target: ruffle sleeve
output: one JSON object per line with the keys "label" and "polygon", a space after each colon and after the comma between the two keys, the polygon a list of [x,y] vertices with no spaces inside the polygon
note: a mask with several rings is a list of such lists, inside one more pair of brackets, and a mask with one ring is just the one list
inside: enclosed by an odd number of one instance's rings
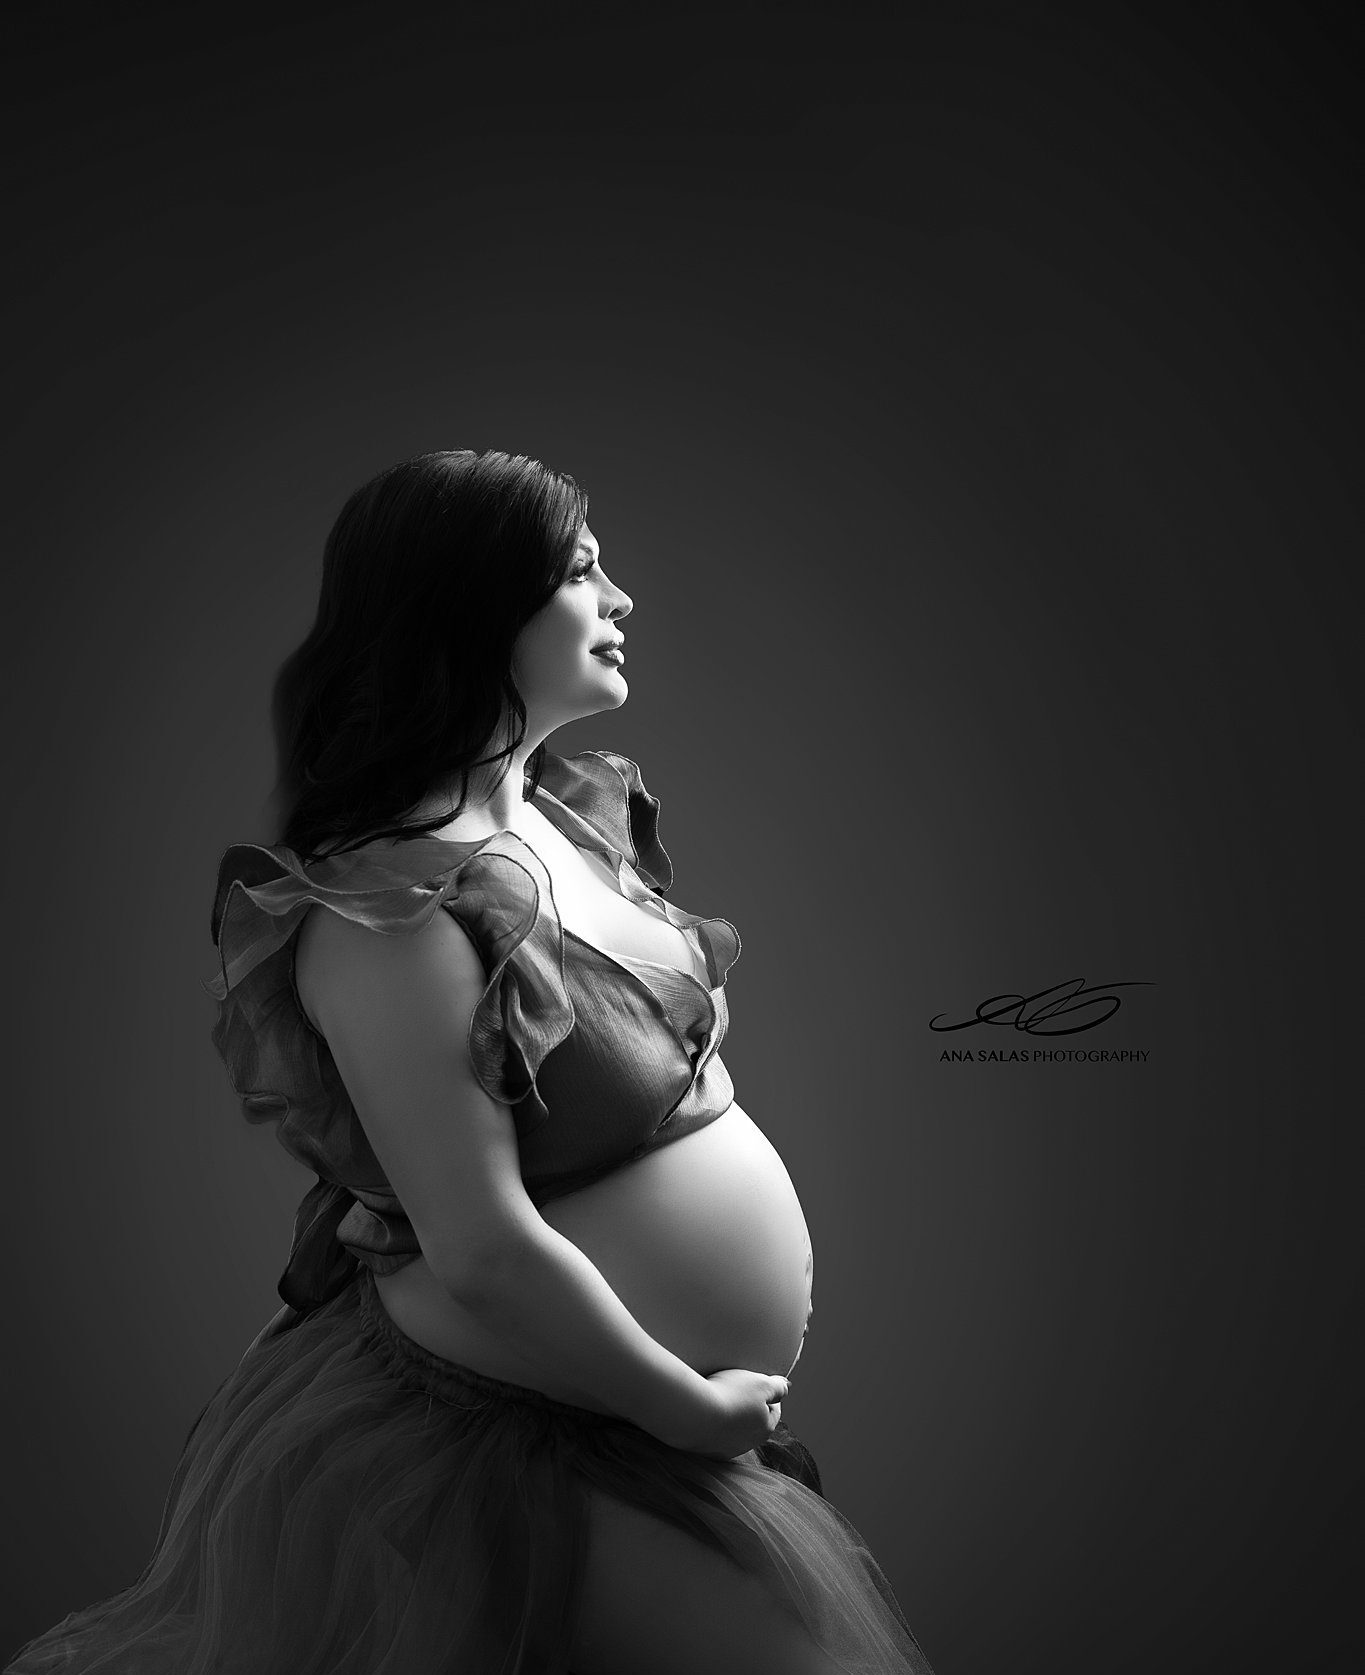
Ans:
{"label": "ruffle sleeve", "polygon": [[658,836],[660,802],[645,788],[636,762],[612,751],[589,750],[567,758],[548,754],[541,782],[553,796],[590,825],[627,860],[654,893],[663,897],[675,880],[672,863]]}
{"label": "ruffle sleeve", "polygon": [[535,1082],[541,1062],[573,1029],[574,1015],[564,979],[562,937],[541,916],[543,879],[535,856],[508,833],[474,845],[422,839],[381,852],[356,851],[306,864],[286,846],[233,845],[220,862],[210,929],[219,952],[219,972],[203,985],[220,1007],[211,1035],[248,1121],[276,1121],[279,1142],[319,1177],[301,1208],[280,1295],[297,1309],[317,1306],[349,1279],[357,1252],[377,1272],[393,1271],[420,1253],[414,1233],[383,1175],[324,1038],[314,1030],[301,1009],[294,973],[294,934],[315,904],[382,934],[415,934],[444,907],[461,922],[479,954],[488,980],[469,1024],[468,1047],[476,1077],[491,1097],[511,1107],[519,1139],[549,1116]]}

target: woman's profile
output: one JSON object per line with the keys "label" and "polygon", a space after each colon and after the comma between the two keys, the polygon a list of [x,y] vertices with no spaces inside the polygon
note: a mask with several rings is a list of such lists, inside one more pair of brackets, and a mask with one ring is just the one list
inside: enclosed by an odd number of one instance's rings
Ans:
{"label": "woman's profile", "polygon": [[750,1675],[931,1674],[884,1574],[855,1527],[824,1498],[816,1464],[780,1413],[811,1315],[812,1251],[799,1200],[777,1151],[740,1105],[719,1051],[729,1024],[726,975],[741,951],[736,926],[677,906],[655,800],[634,761],[606,748],[558,757],[545,741],[561,725],[622,706],[628,593],[609,577],[576,482],[525,456],[448,450],[397,464],[351,495],[327,540],[316,621],[274,682],[277,842],[226,849],[213,902],[215,1043],[247,1118],[266,1123],[318,1179],[299,1209],[276,1314],[196,1419],[174,1473],[152,1559],[127,1591],[74,1613],[20,1650],[8,1675],[98,1670],[143,1675]]}

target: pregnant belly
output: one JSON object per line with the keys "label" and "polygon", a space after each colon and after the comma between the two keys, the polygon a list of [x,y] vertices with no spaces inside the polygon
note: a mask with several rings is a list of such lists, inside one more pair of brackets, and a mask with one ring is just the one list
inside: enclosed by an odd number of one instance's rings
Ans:
{"label": "pregnant belly", "polygon": [[[809,1235],[794,1187],[776,1150],[737,1103],[719,1119],[588,1186],[542,1205],[542,1219],[585,1252],[645,1331],[703,1375],[729,1366],[787,1375],[798,1359],[811,1311],[812,1255]],[[389,1313],[408,1335],[444,1357],[584,1406],[599,1406],[584,1394],[529,1367],[454,1301],[420,1260],[378,1281],[379,1295]]]}

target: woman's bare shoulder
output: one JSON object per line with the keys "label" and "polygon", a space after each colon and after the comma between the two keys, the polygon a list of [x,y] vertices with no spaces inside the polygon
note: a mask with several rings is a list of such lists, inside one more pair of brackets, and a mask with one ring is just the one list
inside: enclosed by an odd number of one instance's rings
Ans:
{"label": "woman's bare shoulder", "polygon": [[416,934],[394,935],[315,905],[304,916],[294,939],[294,975],[299,1004],[312,1028],[325,1036],[323,1019],[364,1003],[376,986],[415,988],[439,982],[453,997],[468,996],[471,1008],[487,983],[484,968],[473,941],[451,912],[438,912]]}

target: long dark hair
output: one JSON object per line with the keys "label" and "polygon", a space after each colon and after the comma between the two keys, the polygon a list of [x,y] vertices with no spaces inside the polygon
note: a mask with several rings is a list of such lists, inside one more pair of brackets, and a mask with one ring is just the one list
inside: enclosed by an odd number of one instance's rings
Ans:
{"label": "long dark hair", "polygon": [[[279,774],[273,796],[280,842],[307,859],[341,851],[377,836],[416,836],[445,823],[466,805],[473,770],[509,759],[526,734],[526,709],[510,670],[516,634],[562,584],[587,513],[587,496],[573,479],[524,456],[462,450],[427,453],[387,469],[350,496],[326,541],[316,621],[277,673],[270,700]],[[406,819],[437,783],[461,786],[456,807],[420,820]],[[529,757],[529,794],[538,786],[546,751],[542,743]],[[510,714],[515,736],[485,756]]]}

